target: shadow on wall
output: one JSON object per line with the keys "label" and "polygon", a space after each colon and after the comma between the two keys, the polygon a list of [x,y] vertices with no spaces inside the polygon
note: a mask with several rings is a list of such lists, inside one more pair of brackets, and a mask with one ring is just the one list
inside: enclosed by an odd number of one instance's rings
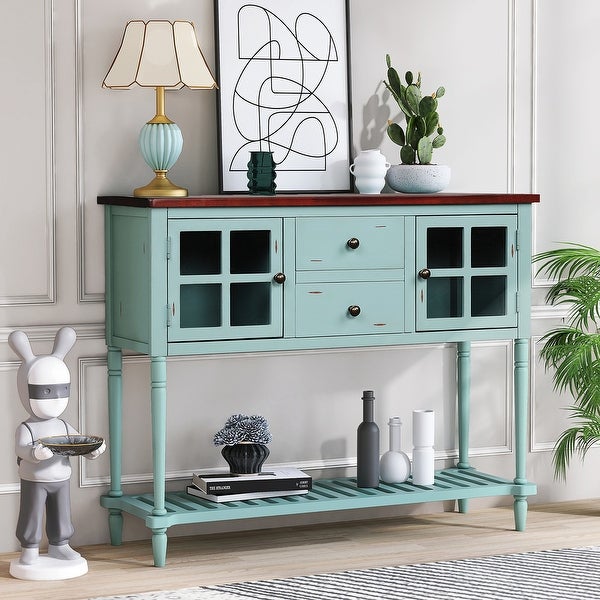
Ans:
{"label": "shadow on wall", "polygon": [[386,134],[388,120],[398,121],[404,117],[401,113],[392,117],[390,108],[388,104],[390,94],[381,81],[374,92],[363,106],[362,114],[363,126],[360,136],[360,150],[376,149],[380,148]]}

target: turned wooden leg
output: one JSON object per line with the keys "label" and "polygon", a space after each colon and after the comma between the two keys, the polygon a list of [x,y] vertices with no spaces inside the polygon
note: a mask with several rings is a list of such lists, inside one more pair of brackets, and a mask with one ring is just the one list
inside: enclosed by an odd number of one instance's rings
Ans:
{"label": "turned wooden leg", "polygon": [[[523,485],[527,483],[526,472],[527,446],[528,412],[529,380],[529,339],[515,339],[514,348],[514,378],[515,432],[515,453],[516,469],[515,484]],[[514,495],[514,508],[515,528],[519,531],[525,530],[527,511],[527,497],[523,495]]]}
{"label": "turned wooden leg", "polygon": [[[469,456],[469,432],[470,410],[471,358],[471,346],[470,342],[459,342],[457,345],[457,393],[458,443],[459,457],[457,465],[458,469],[470,469]],[[468,509],[468,499],[458,499],[458,510],[462,513],[466,513]]]}
{"label": "turned wooden leg", "polygon": [[[122,465],[122,353],[120,348],[109,346],[107,356],[108,380],[108,397],[109,431],[108,449],[110,460],[110,489],[107,496],[114,497],[121,497],[123,493],[121,485]],[[109,530],[112,545],[120,545],[122,541],[122,533],[123,519],[121,510],[112,508],[109,512]]]}

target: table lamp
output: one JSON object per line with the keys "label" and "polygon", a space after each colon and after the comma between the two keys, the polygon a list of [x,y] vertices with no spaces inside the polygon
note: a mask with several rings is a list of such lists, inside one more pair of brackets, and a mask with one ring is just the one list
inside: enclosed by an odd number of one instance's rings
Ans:
{"label": "table lamp", "polygon": [[186,21],[151,20],[147,22],[135,20],[126,25],[120,47],[101,86],[111,89],[126,89],[136,84],[142,87],[153,87],[156,91],[156,115],[142,127],[139,138],[140,151],[145,161],[155,172],[155,177],[149,184],[134,190],[134,197],[183,197],[188,195],[188,190],[172,183],[167,176],[168,170],[175,164],[182,150],[183,140],[180,128],[165,115],[165,90],[179,89],[185,86],[191,89],[215,89],[217,85],[198,45],[193,23]]}

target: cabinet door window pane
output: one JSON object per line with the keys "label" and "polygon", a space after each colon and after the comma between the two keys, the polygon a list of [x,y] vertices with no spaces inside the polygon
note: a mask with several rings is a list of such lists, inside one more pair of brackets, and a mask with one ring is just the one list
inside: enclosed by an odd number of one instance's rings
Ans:
{"label": "cabinet door window pane", "polygon": [[215,284],[202,284],[180,285],[180,328],[206,327],[219,327],[222,325],[221,312],[221,284],[213,283]]}
{"label": "cabinet door window pane", "polygon": [[266,230],[253,230],[249,231],[232,231],[230,234],[230,250],[231,256],[230,273],[235,274],[258,273],[266,273],[270,271],[270,231]]}
{"label": "cabinet door window pane", "polygon": [[221,231],[182,231],[180,234],[180,275],[202,275],[217,274],[221,273]]}
{"label": "cabinet door window pane", "polygon": [[463,277],[440,277],[429,279],[427,283],[427,318],[440,318],[463,317]]}
{"label": "cabinet door window pane", "polygon": [[471,232],[471,246],[472,266],[476,268],[487,267],[502,267],[506,266],[506,255],[507,231],[505,227],[474,227]]}
{"label": "cabinet door window pane", "polygon": [[463,227],[446,228],[436,227],[427,229],[427,268],[457,268],[463,266]]}
{"label": "cabinet door window pane", "polygon": [[471,297],[472,316],[476,317],[491,316],[501,316],[506,314],[506,296],[507,280],[506,276],[477,276],[472,278],[471,283]]}
{"label": "cabinet door window pane", "polygon": [[230,318],[232,326],[268,325],[271,321],[271,305],[270,303],[272,286],[270,282],[257,282],[255,283],[233,283],[230,287]]}

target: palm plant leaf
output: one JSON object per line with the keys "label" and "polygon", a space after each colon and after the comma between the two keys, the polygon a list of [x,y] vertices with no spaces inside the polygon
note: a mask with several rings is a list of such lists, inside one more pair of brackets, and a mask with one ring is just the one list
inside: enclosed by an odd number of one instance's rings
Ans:
{"label": "palm plant leaf", "polygon": [[576,244],[569,244],[565,247],[540,253],[533,257],[533,262],[537,262],[541,263],[538,273],[544,269],[551,279],[568,279],[572,278],[578,274],[587,274],[596,278],[600,277],[600,251],[592,247]]}
{"label": "palm plant leaf", "polygon": [[540,356],[546,367],[554,369],[554,386],[557,391],[570,391],[584,406],[591,405],[600,406],[600,335],[596,333],[588,333],[572,327],[562,327],[551,331],[542,337],[543,346],[540,352]]}
{"label": "palm plant leaf", "polygon": [[545,270],[551,279],[558,279],[551,286],[546,296],[549,303],[556,305],[565,304],[569,305],[568,322],[564,327],[555,328],[542,337],[543,346],[540,352],[540,356],[546,367],[553,369],[554,388],[558,391],[569,391],[575,399],[575,405],[571,407],[571,416],[576,422],[561,434],[554,448],[553,462],[556,476],[563,479],[571,457],[576,453],[582,458],[593,444],[600,441],[600,333],[597,326],[600,321],[600,251],[587,246],[572,244],[565,247],[541,253],[532,258],[534,262],[540,263],[539,272]]}
{"label": "palm plant leaf", "polygon": [[600,280],[588,275],[583,275],[565,280],[561,280],[552,285],[546,296],[547,300],[552,304],[556,305],[561,304],[569,304],[570,308],[569,313],[569,320],[574,326],[587,328],[591,326],[600,319]]}
{"label": "palm plant leaf", "polygon": [[600,412],[597,410],[587,410],[577,406],[573,406],[570,410],[572,411],[571,417],[576,419],[575,425],[564,431],[559,438],[554,448],[553,463],[557,477],[563,480],[566,476],[566,471],[573,455],[577,454],[583,459],[588,450],[596,443],[600,441]]}

